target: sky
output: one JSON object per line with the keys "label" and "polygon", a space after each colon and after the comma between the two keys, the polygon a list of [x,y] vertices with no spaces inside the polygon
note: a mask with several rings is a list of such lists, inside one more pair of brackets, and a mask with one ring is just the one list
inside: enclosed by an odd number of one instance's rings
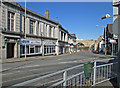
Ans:
{"label": "sky", "polygon": [[[108,18],[103,20],[101,20],[101,17],[107,14],[111,14],[109,15],[113,16],[113,11],[112,2],[27,2],[27,8],[38,13],[42,15],[44,15],[46,9],[48,9],[50,14],[49,18],[55,21],[59,21],[60,24],[67,30],[71,33],[75,33],[78,39],[83,40],[96,40],[99,36],[103,35],[104,29],[103,27],[99,27],[102,26],[106,26],[107,24],[111,24],[113,23],[113,19],[112,18]],[[23,6],[26,4],[23,2],[17,2]],[[100,26],[96,27],[96,25],[100,25]]]}

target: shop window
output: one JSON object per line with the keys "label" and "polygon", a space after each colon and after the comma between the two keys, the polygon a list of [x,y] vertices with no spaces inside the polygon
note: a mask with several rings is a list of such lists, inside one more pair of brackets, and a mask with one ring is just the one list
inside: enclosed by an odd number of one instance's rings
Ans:
{"label": "shop window", "polygon": [[55,47],[53,47],[53,53],[55,53]]}
{"label": "shop window", "polygon": [[52,53],[51,49],[52,50],[50,46],[49,50],[50,49],[50,52],[48,53]]}
{"label": "shop window", "polygon": [[44,48],[44,54],[46,54],[46,45]]}
{"label": "shop window", "polygon": [[[25,46],[21,45],[20,48],[20,54],[25,54]],[[26,46],[26,53],[29,54],[29,46]]]}
{"label": "shop window", "polygon": [[49,47],[47,47],[47,52],[45,53],[49,53]]}
{"label": "shop window", "polygon": [[53,47],[51,48],[52,52],[50,53],[53,53]]}
{"label": "shop window", "polygon": [[35,46],[35,53],[40,53],[40,46]]}
{"label": "shop window", "polygon": [[30,53],[34,53],[34,46],[30,46]]}

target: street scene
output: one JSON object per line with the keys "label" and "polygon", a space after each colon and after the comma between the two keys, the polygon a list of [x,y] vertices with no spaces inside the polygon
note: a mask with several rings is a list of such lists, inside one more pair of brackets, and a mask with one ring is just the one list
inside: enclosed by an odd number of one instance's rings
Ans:
{"label": "street scene", "polygon": [[[19,82],[23,82],[23,81],[39,77],[40,76],[42,76],[46,74],[52,73],[57,71],[62,70],[66,68],[71,67],[82,64],[83,63],[97,59],[101,59],[101,58],[105,59],[106,57],[103,55],[99,55],[93,54],[89,52],[88,52],[83,51],[79,53],[75,53],[71,55],[65,55],[57,57],[55,56],[47,58],[34,60],[30,61],[21,62],[11,63],[3,64],[3,86],[7,86],[19,83]],[[107,58],[109,58],[108,56]]]}
{"label": "street scene", "polygon": [[0,84],[1,88],[46,88],[69,88],[76,87],[74,88],[84,87],[95,87],[120,88],[120,35],[120,27],[119,23],[120,19],[119,14],[120,16],[120,0],[106,0],[96,1],[92,0],[88,1],[86,0],[83,2],[82,0],[74,1],[56,1],[52,0],[48,1],[48,0],[43,1],[39,0],[0,0]]}

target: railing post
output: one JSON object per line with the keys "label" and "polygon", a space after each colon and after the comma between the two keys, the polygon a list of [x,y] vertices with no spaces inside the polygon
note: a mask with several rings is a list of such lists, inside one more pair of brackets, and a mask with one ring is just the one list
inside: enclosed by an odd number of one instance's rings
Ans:
{"label": "railing post", "polygon": [[95,86],[96,80],[96,61],[94,61],[94,72],[93,76],[94,74],[93,82],[93,86]]}
{"label": "railing post", "polygon": [[66,83],[67,75],[67,71],[64,71],[63,76],[64,84],[63,82],[63,87],[66,88]]}

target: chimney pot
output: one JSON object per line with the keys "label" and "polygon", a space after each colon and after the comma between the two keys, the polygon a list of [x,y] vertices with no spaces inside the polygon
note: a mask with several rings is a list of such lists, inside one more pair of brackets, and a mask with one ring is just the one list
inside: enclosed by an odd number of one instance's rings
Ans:
{"label": "chimney pot", "polygon": [[49,18],[49,12],[48,8],[45,12],[45,17],[48,18]]}

